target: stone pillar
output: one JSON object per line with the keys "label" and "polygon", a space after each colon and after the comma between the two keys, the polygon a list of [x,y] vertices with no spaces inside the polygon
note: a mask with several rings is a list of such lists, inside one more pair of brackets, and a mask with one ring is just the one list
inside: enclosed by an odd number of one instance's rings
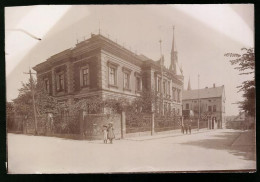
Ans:
{"label": "stone pillar", "polygon": [[67,89],[68,93],[72,93],[73,91],[73,64],[70,62],[66,64],[67,68]]}
{"label": "stone pillar", "polygon": [[56,80],[55,82],[56,77],[54,69],[52,67],[52,95],[55,96],[56,94]]}
{"label": "stone pillar", "polygon": [[151,114],[151,135],[154,135],[155,131],[154,130],[154,115],[155,115],[153,111]]}
{"label": "stone pillar", "polygon": [[81,110],[79,115],[80,127],[79,125],[80,129],[80,134],[83,135],[84,133],[85,128],[84,127],[84,122],[83,115],[83,111]]}
{"label": "stone pillar", "polygon": [[122,111],[121,114],[121,138],[122,140],[125,136],[126,132],[126,124],[125,111]]}

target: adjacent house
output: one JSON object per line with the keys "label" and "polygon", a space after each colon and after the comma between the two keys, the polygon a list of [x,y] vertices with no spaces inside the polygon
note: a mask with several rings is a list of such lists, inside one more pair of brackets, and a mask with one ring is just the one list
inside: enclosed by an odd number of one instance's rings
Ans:
{"label": "adjacent house", "polygon": [[213,83],[213,87],[209,88],[207,87],[203,89],[194,89],[192,90],[190,86],[190,80],[188,84],[188,89],[183,91],[183,110],[193,110],[197,118],[200,114],[200,119],[206,119],[210,122],[208,122],[208,127],[212,129],[217,128],[222,128],[222,123],[226,122],[225,121],[225,103],[226,99],[225,94],[225,90],[224,85],[216,87]]}

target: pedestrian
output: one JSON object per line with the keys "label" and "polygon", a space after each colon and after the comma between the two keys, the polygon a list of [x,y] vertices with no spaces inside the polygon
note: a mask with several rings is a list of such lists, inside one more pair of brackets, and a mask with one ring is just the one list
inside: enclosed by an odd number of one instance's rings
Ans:
{"label": "pedestrian", "polygon": [[189,120],[188,126],[189,134],[191,134],[191,124],[192,120]]}
{"label": "pedestrian", "polygon": [[185,134],[189,133],[188,132],[188,125],[189,124],[185,123]]}
{"label": "pedestrian", "polygon": [[184,135],[184,127],[183,118],[182,117],[180,123],[181,129],[181,131]]}
{"label": "pedestrian", "polygon": [[107,132],[107,137],[110,141],[111,145],[113,143],[113,139],[115,138],[114,132],[113,129],[114,131],[113,124],[110,122],[108,126],[108,130],[107,128],[108,134]]}
{"label": "pedestrian", "polygon": [[181,131],[184,135],[184,127],[182,123],[181,126]]}
{"label": "pedestrian", "polygon": [[103,125],[103,137],[104,143],[107,143],[107,137],[108,139],[107,134],[108,136],[107,126],[105,125]]}
{"label": "pedestrian", "polygon": [[187,134],[188,127],[187,124],[187,119],[185,119],[183,123],[183,134]]}

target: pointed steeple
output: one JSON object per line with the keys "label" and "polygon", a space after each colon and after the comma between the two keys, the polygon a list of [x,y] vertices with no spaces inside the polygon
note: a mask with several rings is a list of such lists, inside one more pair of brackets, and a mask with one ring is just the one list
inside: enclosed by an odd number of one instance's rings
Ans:
{"label": "pointed steeple", "polygon": [[187,90],[191,90],[190,82],[190,78],[189,76],[188,86]]}
{"label": "pointed steeple", "polygon": [[175,28],[173,25],[173,35],[172,46],[171,55],[171,59],[170,70],[174,72],[175,75],[176,73],[176,63],[178,62],[177,55],[177,51],[174,49],[176,49],[175,45],[174,36],[174,28]]}

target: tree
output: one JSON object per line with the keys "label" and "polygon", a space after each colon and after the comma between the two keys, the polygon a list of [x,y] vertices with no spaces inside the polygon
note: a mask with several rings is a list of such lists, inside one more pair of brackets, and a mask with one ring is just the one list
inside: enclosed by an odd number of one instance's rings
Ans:
{"label": "tree", "polygon": [[14,109],[16,114],[19,115],[29,117],[33,117],[33,109],[32,96],[32,92],[31,87],[32,89],[31,83],[32,83],[33,87],[36,83],[36,80],[33,79],[32,82],[25,83],[22,83],[22,86],[19,90],[18,88],[19,93],[17,98],[13,100],[14,104]]}
{"label": "tree", "polygon": [[[235,59],[231,60],[230,61],[232,65],[236,65],[235,69],[239,70],[240,71],[239,75],[250,75],[255,73],[255,53],[254,48],[241,48],[242,54],[232,53],[228,53],[224,55],[227,57],[236,57]],[[239,88],[238,92],[243,92],[243,96],[244,100],[239,102],[238,101],[239,107],[239,108],[243,110],[250,116],[255,117],[255,77],[253,74],[253,79],[242,82],[243,83],[236,88]]]}
{"label": "tree", "polygon": [[38,82],[36,85],[36,89],[35,96],[36,106],[37,114],[39,115],[43,115],[48,113],[57,114],[61,112],[61,110],[65,108],[66,106],[59,103],[58,102],[56,98],[48,94],[44,88],[44,86],[43,82]]}
{"label": "tree", "polygon": [[[14,104],[14,110],[17,116],[22,116],[23,119],[24,117],[23,122],[25,120],[29,121],[29,118],[34,118],[34,113],[32,91],[34,91],[35,102],[36,112],[36,118],[44,115],[48,113],[58,114],[62,109],[62,107],[57,101],[54,97],[51,96],[45,91],[44,86],[42,82],[37,82],[36,79],[31,78],[27,83],[22,83],[22,87],[19,90],[19,94],[17,98],[13,100]],[[40,124],[44,125],[47,123],[42,123]],[[45,121],[44,119],[43,122]],[[37,124],[36,122],[35,125]],[[37,135],[37,130],[36,133]]]}
{"label": "tree", "polygon": [[14,129],[15,122],[14,121],[14,106],[13,102],[6,102],[6,115],[7,127],[8,131]]}

